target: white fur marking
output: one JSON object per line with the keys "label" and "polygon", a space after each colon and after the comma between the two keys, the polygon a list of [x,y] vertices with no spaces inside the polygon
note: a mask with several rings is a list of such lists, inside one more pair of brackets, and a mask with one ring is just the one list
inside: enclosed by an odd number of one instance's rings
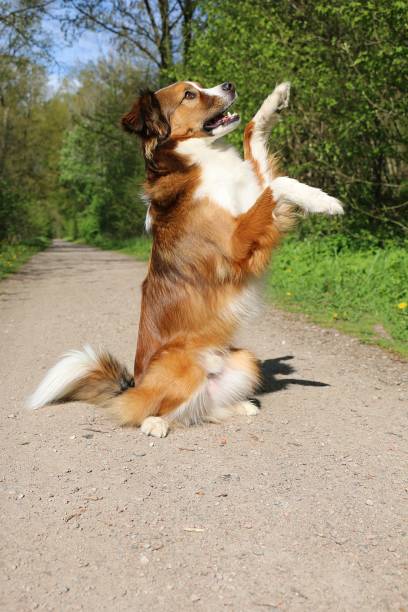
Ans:
{"label": "white fur marking", "polygon": [[82,351],[74,350],[69,352],[53,367],[48,372],[34,393],[28,399],[26,403],[27,408],[34,409],[38,409],[63,397],[74,388],[77,381],[85,376],[98,365],[97,353],[87,344]]}
{"label": "white fur marking", "polygon": [[224,367],[225,357],[225,352],[214,350],[210,350],[205,352],[203,356],[203,365],[208,374],[213,376],[218,375],[221,373]]}
{"label": "white fur marking", "polygon": [[246,397],[251,393],[253,386],[253,378],[249,372],[226,365],[225,369],[219,376],[208,380],[207,385],[208,391],[213,401],[213,407],[228,407],[238,402]]}
{"label": "white fur marking", "polygon": [[267,97],[254,117],[254,128],[250,143],[253,158],[258,162],[260,171],[266,184],[269,184],[271,179],[268,156],[267,142],[272,125],[278,120],[277,112],[288,106],[290,91],[290,83],[282,83],[276,87],[272,93]]}
{"label": "white fur marking", "polygon": [[290,90],[290,82],[285,82],[276,86],[274,90],[264,101],[254,117],[255,129],[270,131],[271,124],[276,120],[276,113],[287,107],[289,102]]}
{"label": "white fur marking", "polygon": [[177,152],[189,156],[192,164],[198,164],[201,168],[201,181],[195,192],[195,198],[200,199],[209,199],[223,208],[235,217],[243,213],[253,206],[262,191],[257,178],[252,169],[250,163],[242,160],[235,148],[223,142],[217,142],[210,138],[195,138],[180,142],[177,147]]}
{"label": "white fur marking", "polygon": [[141,191],[140,196],[147,209],[145,220],[145,230],[148,234],[149,233],[151,232],[152,224],[152,219],[150,211],[151,201],[148,195],[143,191]]}
{"label": "white fur marking", "polygon": [[168,430],[168,424],[166,420],[160,417],[148,417],[141,423],[141,430],[144,434],[149,435],[160,438],[166,437]]}
{"label": "white fur marking", "polygon": [[240,415],[249,416],[257,416],[260,411],[260,409],[252,402],[248,400],[247,401],[243,401],[235,405],[234,408],[235,412]]}
{"label": "white fur marking", "polygon": [[150,205],[149,207],[146,214],[145,221],[145,230],[147,233],[151,233],[152,225],[152,217],[150,213]]}
{"label": "white fur marking", "polygon": [[221,372],[219,368],[220,364],[217,359],[217,374],[210,376],[188,400],[166,416],[167,422],[177,421],[186,425],[198,424],[204,422],[219,422],[237,413],[235,408],[237,403],[246,398],[252,391],[254,382],[253,377],[248,371],[229,365],[229,352],[222,349],[213,349],[203,353],[201,357],[203,365],[214,357],[224,357]]}
{"label": "white fur marking", "polygon": [[195,84],[194,86],[200,91],[210,96],[215,96],[220,97],[226,100],[226,101],[229,100],[229,96],[226,91],[222,90],[222,85],[218,85],[211,88],[202,88]]}
{"label": "white fur marking", "polygon": [[343,209],[341,203],[335,198],[330,196],[318,188],[311,187],[294,179],[286,177],[279,177],[271,182],[272,191],[276,200],[283,200],[298,206],[308,212],[315,213],[326,213],[330,215],[343,214]]}

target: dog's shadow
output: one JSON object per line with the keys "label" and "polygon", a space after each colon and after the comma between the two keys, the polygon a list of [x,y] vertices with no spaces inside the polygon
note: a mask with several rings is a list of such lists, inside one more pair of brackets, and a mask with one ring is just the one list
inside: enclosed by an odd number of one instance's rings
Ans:
{"label": "dog's shadow", "polygon": [[318,381],[293,378],[281,378],[277,379],[275,375],[282,375],[287,376],[294,373],[295,369],[291,364],[287,362],[293,359],[293,354],[273,359],[267,359],[260,363],[261,371],[261,381],[256,393],[257,395],[261,395],[286,389],[290,385],[296,385],[318,387],[326,387],[331,385]]}

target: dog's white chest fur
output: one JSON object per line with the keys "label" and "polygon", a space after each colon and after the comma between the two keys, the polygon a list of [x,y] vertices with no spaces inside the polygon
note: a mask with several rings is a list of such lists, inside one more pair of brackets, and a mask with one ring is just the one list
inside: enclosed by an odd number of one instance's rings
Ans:
{"label": "dog's white chest fur", "polygon": [[259,196],[262,190],[249,162],[242,160],[235,148],[220,141],[213,142],[208,139],[197,138],[184,141],[178,145],[177,152],[188,156],[191,162],[199,165],[201,169],[201,180],[194,195],[199,199],[208,198],[235,216],[247,211],[254,203]]}

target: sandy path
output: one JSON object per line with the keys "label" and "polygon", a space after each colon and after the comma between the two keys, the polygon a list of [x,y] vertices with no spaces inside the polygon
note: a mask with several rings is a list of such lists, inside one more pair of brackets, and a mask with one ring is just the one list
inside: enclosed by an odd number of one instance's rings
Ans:
{"label": "sandy path", "polygon": [[32,414],[23,410],[23,400],[61,353],[84,343],[103,344],[131,366],[133,360],[139,302],[139,288],[146,266],[120,255],[57,241],[51,249],[35,256],[21,272],[0,284],[1,461],[1,608],[8,611],[44,610],[133,611],[234,610],[339,611],[408,610],[408,427],[407,364],[332,331],[325,331],[298,318],[268,309],[244,332],[243,342],[265,360],[268,392],[262,396],[261,414],[255,418],[237,417],[233,422],[177,431],[162,440],[148,438],[136,430],[120,429],[97,410],[82,404],[48,408]]}

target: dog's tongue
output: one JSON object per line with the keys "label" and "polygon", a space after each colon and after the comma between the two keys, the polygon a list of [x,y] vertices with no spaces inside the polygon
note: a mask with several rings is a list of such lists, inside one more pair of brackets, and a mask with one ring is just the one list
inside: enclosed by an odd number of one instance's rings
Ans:
{"label": "dog's tongue", "polygon": [[222,113],[218,115],[206,123],[205,126],[208,128],[213,129],[222,125],[228,124],[230,122],[238,117],[236,114],[232,114],[228,112],[229,113]]}
{"label": "dog's tongue", "polygon": [[223,123],[225,116],[222,114],[221,114],[214,117],[205,124],[207,126],[205,127],[213,128],[217,127]]}

